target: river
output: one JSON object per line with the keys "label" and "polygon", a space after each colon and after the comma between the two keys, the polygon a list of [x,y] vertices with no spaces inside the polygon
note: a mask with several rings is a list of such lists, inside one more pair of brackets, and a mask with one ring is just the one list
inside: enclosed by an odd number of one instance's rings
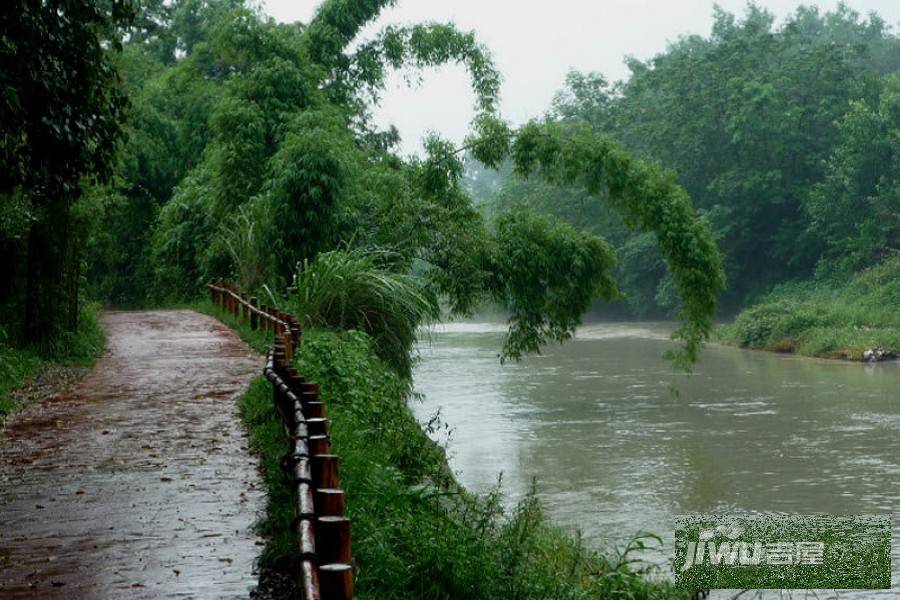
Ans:
{"label": "river", "polygon": [[462,484],[480,492],[494,487],[501,472],[508,503],[522,497],[536,478],[538,494],[556,523],[581,531],[589,544],[602,547],[619,545],[643,530],[658,533],[666,540],[662,555],[669,560],[675,515],[696,511],[778,511],[804,513],[865,514],[897,512],[900,488],[900,362],[867,365],[742,350],[718,345],[707,345],[692,376],[674,372],[661,354],[674,345],[669,339],[671,323],[595,323],[580,328],[575,339],[515,364],[500,364],[497,356],[504,332],[504,324],[463,322],[439,325],[420,346],[421,359],[415,371],[415,388],[424,396],[413,408],[423,422],[439,410],[446,428],[433,436],[447,445],[451,464]]}

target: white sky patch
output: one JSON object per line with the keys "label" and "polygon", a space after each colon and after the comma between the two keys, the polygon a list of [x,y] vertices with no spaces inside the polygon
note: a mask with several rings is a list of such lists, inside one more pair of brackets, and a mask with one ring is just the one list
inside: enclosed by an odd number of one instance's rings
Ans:
{"label": "white sky patch", "polygon": [[[628,55],[644,60],[664,51],[669,43],[686,34],[709,35],[715,2],[709,0],[561,0],[540,3],[505,0],[401,0],[393,7],[385,10],[377,21],[364,30],[360,39],[368,39],[388,24],[409,24],[426,21],[453,22],[462,30],[475,30],[478,40],[488,46],[503,77],[500,108],[502,116],[516,125],[545,113],[569,70],[600,71],[610,80],[622,79],[629,73],[622,60]],[[380,104],[373,112],[379,126],[396,125],[404,139],[401,146],[403,153],[420,152],[422,138],[429,129],[461,144],[473,116],[474,96],[470,89],[468,75],[462,66],[453,65],[424,71],[421,85],[409,89],[400,74],[392,73]],[[309,21],[319,2],[302,0],[264,0],[265,11],[279,22]],[[900,3],[896,0],[849,0],[844,3],[864,15],[875,10],[896,32],[900,19]],[[800,3],[795,0],[762,0],[757,3],[781,19],[793,12]],[[716,3],[729,12],[742,15],[746,6],[745,0],[720,0]],[[822,12],[836,8],[837,1],[807,2],[819,6]]]}

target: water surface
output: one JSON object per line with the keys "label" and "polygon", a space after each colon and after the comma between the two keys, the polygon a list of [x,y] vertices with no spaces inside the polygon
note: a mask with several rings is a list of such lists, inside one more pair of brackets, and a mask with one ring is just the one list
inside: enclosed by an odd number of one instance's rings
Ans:
{"label": "water surface", "polygon": [[807,513],[864,514],[896,512],[900,502],[900,362],[872,366],[742,350],[715,345],[707,346],[693,375],[676,374],[661,355],[674,345],[668,338],[673,326],[666,323],[593,324],[580,329],[575,340],[518,363],[501,365],[497,357],[505,327],[501,324],[459,323],[440,326],[421,347],[422,359],[415,372],[416,389],[425,396],[414,408],[421,421],[439,411],[449,430],[436,435],[448,444],[452,466],[463,484],[474,490],[489,490],[501,475],[510,503],[525,494],[536,477],[538,493],[556,523],[582,531],[588,543],[600,546],[619,544],[641,531],[656,531],[670,542],[675,515],[693,511],[778,511]]}

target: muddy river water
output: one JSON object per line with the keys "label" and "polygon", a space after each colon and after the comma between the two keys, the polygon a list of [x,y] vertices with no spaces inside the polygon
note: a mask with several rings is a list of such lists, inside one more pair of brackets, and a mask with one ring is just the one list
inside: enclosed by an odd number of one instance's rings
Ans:
{"label": "muddy river water", "polygon": [[[452,465],[463,484],[474,490],[489,490],[501,475],[510,503],[523,496],[536,478],[538,493],[556,523],[582,531],[587,542],[599,546],[619,544],[643,530],[659,533],[670,546],[675,515],[695,511],[772,511],[847,514],[895,514],[900,510],[900,363],[883,363],[873,366],[740,350],[716,345],[707,346],[693,376],[675,373],[661,355],[673,344],[668,338],[672,323],[598,323],[581,327],[575,340],[518,363],[501,365],[497,357],[505,327],[496,323],[453,323],[439,326],[421,346],[421,360],[415,372],[416,390],[425,396],[413,406],[421,421],[439,411],[447,428],[434,436],[447,443]],[[894,583],[897,587],[898,542],[895,534]],[[670,559],[671,547],[661,553]]]}

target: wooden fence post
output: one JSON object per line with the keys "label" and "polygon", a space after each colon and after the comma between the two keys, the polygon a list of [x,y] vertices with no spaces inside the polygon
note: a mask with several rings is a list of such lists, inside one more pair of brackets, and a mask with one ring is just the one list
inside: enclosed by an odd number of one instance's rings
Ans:
{"label": "wooden fence post", "polygon": [[350,526],[350,519],[342,516],[318,516],[315,524],[316,542],[316,551],[320,564],[337,563],[349,563],[351,559]]}
{"label": "wooden fence post", "polygon": [[[250,324],[251,330],[256,330],[259,326],[259,318],[258,313],[254,310],[250,310]],[[251,297],[249,301],[253,309],[258,309],[258,302],[256,297]]]}
{"label": "wooden fence post", "polygon": [[339,456],[331,454],[323,455],[311,455],[311,472],[313,484],[317,489],[335,489],[339,487]]}
{"label": "wooden fence post", "polygon": [[352,565],[348,563],[332,563],[319,566],[319,582],[321,593],[321,598],[328,600],[352,600],[353,596],[353,576]]}
{"label": "wooden fence post", "polygon": [[329,488],[316,489],[314,498],[317,514],[324,516],[343,516],[345,508],[345,500],[344,491],[340,489]]}

